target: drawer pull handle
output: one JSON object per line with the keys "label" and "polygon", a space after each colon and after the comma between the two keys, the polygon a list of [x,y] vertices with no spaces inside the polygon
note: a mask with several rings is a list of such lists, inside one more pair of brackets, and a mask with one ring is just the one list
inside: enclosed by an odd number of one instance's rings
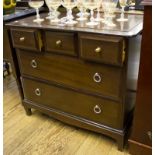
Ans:
{"label": "drawer pull handle", "polygon": [[24,36],[23,38],[22,36],[19,40],[22,42],[25,40]]}
{"label": "drawer pull handle", "polygon": [[152,132],[150,131],[148,131],[147,134],[150,140],[152,140]]}
{"label": "drawer pull handle", "polygon": [[100,73],[95,73],[93,77],[93,79],[96,83],[100,83],[102,79],[100,75],[98,74]]}
{"label": "drawer pull handle", "polygon": [[41,96],[41,92],[39,88],[37,88],[36,90],[35,88],[35,93],[37,96]]}
{"label": "drawer pull handle", "polygon": [[97,47],[95,50],[96,53],[100,53],[101,51],[101,47]]}
{"label": "drawer pull handle", "polygon": [[100,107],[97,105],[94,107],[94,113],[99,114],[102,112]]}
{"label": "drawer pull handle", "polygon": [[56,42],[56,46],[60,46],[62,43],[62,41],[61,40],[57,40]]}
{"label": "drawer pull handle", "polygon": [[37,62],[34,60],[32,60],[31,63],[32,68],[37,68]]}

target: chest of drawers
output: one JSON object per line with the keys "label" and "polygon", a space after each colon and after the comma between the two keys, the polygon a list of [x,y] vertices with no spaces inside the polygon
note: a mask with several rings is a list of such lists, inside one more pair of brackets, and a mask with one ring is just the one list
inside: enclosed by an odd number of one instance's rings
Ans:
{"label": "chest of drawers", "polygon": [[[23,22],[29,22],[31,18],[29,17],[15,23],[8,24],[9,27],[8,32],[11,37],[10,42],[12,49],[13,62],[16,67],[17,80],[19,83],[23,105],[28,115],[31,115],[31,108],[37,109],[53,117],[66,123],[97,132],[107,135],[113,138],[117,141],[119,150],[122,150],[125,138],[128,132],[131,123],[134,99],[127,89],[127,83],[128,79],[127,75],[128,67],[129,39],[123,35],[105,34],[100,30],[98,30],[99,33],[84,31],[76,29],[72,30],[69,28],[64,29],[60,28],[55,29],[51,26],[49,29],[47,23],[43,23],[41,27],[33,23],[28,26],[22,26]],[[138,28],[136,35],[140,32],[142,27]]]}

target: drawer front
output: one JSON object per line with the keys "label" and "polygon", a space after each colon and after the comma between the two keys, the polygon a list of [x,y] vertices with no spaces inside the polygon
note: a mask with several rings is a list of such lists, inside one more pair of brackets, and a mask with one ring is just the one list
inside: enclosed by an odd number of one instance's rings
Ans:
{"label": "drawer front", "polygon": [[24,49],[28,49],[32,50],[41,51],[42,46],[43,46],[40,33],[39,31],[31,29],[11,29],[11,33],[13,44],[14,47]]}
{"label": "drawer front", "polygon": [[124,52],[123,38],[121,37],[106,36],[92,35],[83,34],[79,35],[80,50],[80,54],[82,58],[98,62],[101,62],[111,64],[122,65],[122,64],[124,60]]}
{"label": "drawer front", "polygon": [[67,113],[82,117],[88,119],[97,123],[100,123],[111,127],[118,128],[120,127],[119,115],[121,115],[121,104],[116,103],[118,102],[113,102],[96,97],[86,95],[72,91],[46,84],[24,78],[22,81],[23,82],[24,94],[24,98],[27,100],[37,103],[41,105],[44,105],[48,107],[60,110]]}
{"label": "drawer front", "polygon": [[120,94],[123,81],[122,76],[122,68],[116,67],[110,67],[102,65],[95,64],[87,62],[81,61],[77,59],[71,57],[67,57],[60,55],[51,55],[46,53],[42,53],[38,54],[30,52],[24,51],[18,51],[18,58],[22,74],[25,74],[50,81],[52,81],[80,91],[86,91],[86,92],[104,96],[108,97],[112,99],[119,100],[121,95],[122,94]]}
{"label": "drawer front", "polygon": [[57,32],[45,31],[45,45],[46,51],[51,52],[59,53],[59,54],[61,53],[69,55],[77,55],[77,53],[75,51],[75,40],[74,33],[61,33]]}

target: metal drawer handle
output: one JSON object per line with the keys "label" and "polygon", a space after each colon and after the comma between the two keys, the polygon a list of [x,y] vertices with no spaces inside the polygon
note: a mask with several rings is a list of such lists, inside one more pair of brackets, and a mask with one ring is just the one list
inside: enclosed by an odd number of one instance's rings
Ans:
{"label": "metal drawer handle", "polygon": [[25,37],[20,37],[19,41],[20,40],[22,43],[25,39]]}
{"label": "metal drawer handle", "polygon": [[94,107],[94,113],[99,114],[102,112],[100,107],[97,105]]}
{"label": "metal drawer handle", "polygon": [[148,135],[150,140],[152,140],[152,132],[150,131],[148,131],[147,134]]}
{"label": "metal drawer handle", "polygon": [[56,46],[60,46],[62,43],[62,41],[61,40],[57,40],[56,42]]}
{"label": "metal drawer handle", "polygon": [[95,50],[96,53],[100,53],[101,51],[101,47],[97,47]]}
{"label": "metal drawer handle", "polygon": [[35,93],[37,96],[41,96],[41,92],[39,88],[37,88],[36,90],[35,88]]}
{"label": "metal drawer handle", "polygon": [[98,74],[100,73],[95,73],[93,77],[93,79],[96,83],[100,83],[102,79],[100,75]]}
{"label": "metal drawer handle", "polygon": [[33,68],[37,68],[37,62],[33,59],[31,62],[32,69]]}

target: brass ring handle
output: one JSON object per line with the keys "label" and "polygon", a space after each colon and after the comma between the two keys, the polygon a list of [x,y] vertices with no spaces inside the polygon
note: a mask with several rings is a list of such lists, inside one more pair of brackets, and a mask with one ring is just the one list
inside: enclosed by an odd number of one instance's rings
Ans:
{"label": "brass ring handle", "polygon": [[102,112],[100,107],[97,105],[95,105],[94,109],[94,113],[99,114]]}
{"label": "brass ring handle", "polygon": [[31,62],[32,69],[33,68],[37,68],[37,64],[36,60],[33,59]]}
{"label": "brass ring handle", "polygon": [[22,43],[25,39],[25,37],[20,37],[19,39]]}
{"label": "brass ring handle", "polygon": [[93,79],[96,83],[100,83],[102,79],[100,75],[98,74],[100,73],[95,73],[93,77]]}
{"label": "brass ring handle", "polygon": [[147,134],[150,140],[152,140],[152,132],[150,131],[148,131]]}
{"label": "brass ring handle", "polygon": [[35,93],[37,96],[41,96],[41,92],[39,88],[37,88],[36,90],[35,88]]}
{"label": "brass ring handle", "polygon": [[97,47],[95,50],[96,53],[100,53],[101,51],[101,47]]}
{"label": "brass ring handle", "polygon": [[60,46],[62,43],[62,41],[61,40],[57,40],[56,42],[56,46]]}

